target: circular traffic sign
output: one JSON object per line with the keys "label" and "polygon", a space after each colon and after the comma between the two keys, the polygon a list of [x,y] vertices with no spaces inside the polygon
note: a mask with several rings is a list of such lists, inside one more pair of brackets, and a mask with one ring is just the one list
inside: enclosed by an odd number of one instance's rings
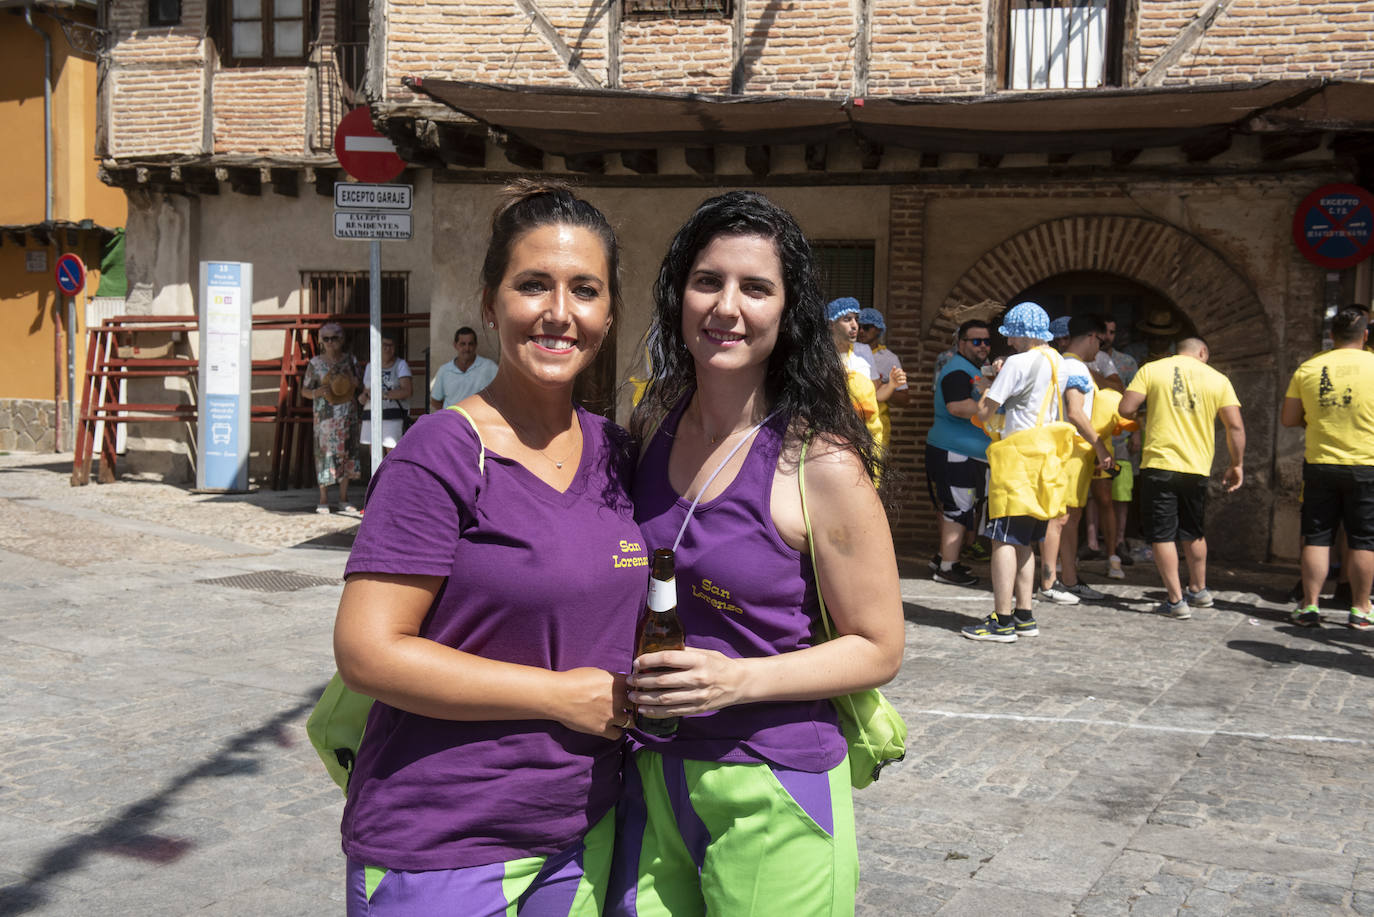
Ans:
{"label": "circular traffic sign", "polygon": [[1358,186],[1349,184],[1335,184],[1322,187],[1309,194],[1298,206],[1293,219],[1293,236],[1299,251],[1311,262],[1323,268],[1338,269],[1353,267],[1374,253],[1374,194]]}
{"label": "circular traffic sign", "polygon": [[66,253],[58,258],[55,268],[55,277],[57,285],[62,292],[70,296],[77,295],[84,287],[86,276],[86,269],[80,258],[75,253]]}
{"label": "circular traffic sign", "polygon": [[335,155],[348,174],[361,182],[384,183],[396,178],[406,168],[406,162],[396,153],[394,144],[374,128],[368,106],[360,106],[347,113],[340,121],[334,136]]}

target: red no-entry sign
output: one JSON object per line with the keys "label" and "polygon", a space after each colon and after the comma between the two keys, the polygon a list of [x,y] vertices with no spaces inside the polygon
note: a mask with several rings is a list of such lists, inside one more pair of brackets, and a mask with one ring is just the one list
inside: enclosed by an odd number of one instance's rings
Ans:
{"label": "red no-entry sign", "polygon": [[73,296],[79,293],[84,287],[86,276],[86,269],[80,258],[75,253],[66,253],[58,258],[54,272],[57,285],[62,292],[69,296]]}
{"label": "red no-entry sign", "polygon": [[336,156],[347,173],[359,181],[373,183],[385,183],[397,177],[406,167],[405,161],[396,153],[394,144],[375,129],[367,105],[352,110],[342,118],[335,132],[334,147]]}

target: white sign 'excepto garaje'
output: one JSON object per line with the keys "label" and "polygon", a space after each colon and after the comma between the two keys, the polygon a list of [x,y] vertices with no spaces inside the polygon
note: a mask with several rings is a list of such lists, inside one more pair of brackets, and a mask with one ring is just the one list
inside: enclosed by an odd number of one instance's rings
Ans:
{"label": "white sign 'excepto garaje'", "polygon": [[407,184],[374,184],[343,182],[336,182],[334,186],[334,197],[335,207],[341,210],[409,211],[412,207],[412,186]]}

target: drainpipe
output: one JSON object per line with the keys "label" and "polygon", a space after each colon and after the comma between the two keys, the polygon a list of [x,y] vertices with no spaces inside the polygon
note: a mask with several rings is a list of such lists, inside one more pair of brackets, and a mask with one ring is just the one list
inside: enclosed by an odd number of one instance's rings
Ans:
{"label": "drainpipe", "polygon": [[[52,83],[52,38],[32,21],[32,7],[26,6],[24,10],[26,24],[42,38],[44,43],[44,129],[45,151],[45,200],[44,223],[52,225],[54,204],[52,122],[51,107]],[[61,334],[59,313],[54,314],[54,343],[55,353],[54,376],[54,451],[60,451],[62,426],[60,409],[61,381]],[[56,259],[56,243],[52,242],[53,264]]]}

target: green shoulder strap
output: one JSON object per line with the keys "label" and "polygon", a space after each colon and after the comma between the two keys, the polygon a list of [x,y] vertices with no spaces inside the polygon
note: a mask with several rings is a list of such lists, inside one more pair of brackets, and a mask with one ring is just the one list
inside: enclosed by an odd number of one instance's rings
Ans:
{"label": "green shoulder strap", "polygon": [[805,460],[811,437],[810,431],[803,438],[799,455],[797,474],[806,536],[813,567],[813,574],[820,611],[820,617],[828,640],[834,639],[834,629],[826,607],[822,592],[819,569],[816,559],[816,552],[812,525],[809,517],[804,480]]}

